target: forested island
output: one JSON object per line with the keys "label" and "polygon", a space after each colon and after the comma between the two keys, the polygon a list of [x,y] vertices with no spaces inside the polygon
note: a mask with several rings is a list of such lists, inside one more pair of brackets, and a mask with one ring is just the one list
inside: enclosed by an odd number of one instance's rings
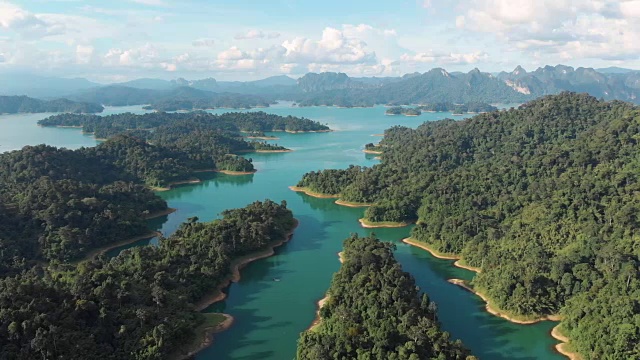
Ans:
{"label": "forested island", "polygon": [[457,104],[446,102],[441,103],[432,103],[410,108],[412,107],[395,106],[389,107],[385,112],[386,115],[394,115],[417,116],[421,115],[422,111],[431,112],[450,112],[455,115],[469,113],[481,113],[495,111],[499,109],[492,105],[485,103],[475,103]]}
{"label": "forested island", "polygon": [[640,271],[640,239],[638,235],[640,206],[638,169],[640,165],[640,108],[620,101],[603,102],[585,94],[564,93],[544,97],[511,110],[482,114],[465,121],[446,120],[426,123],[414,130],[397,126],[385,131],[383,162],[370,168],[353,166],[345,170],[329,170],[307,173],[297,185],[318,193],[337,194],[345,201],[372,203],[365,213],[365,219],[374,222],[418,222],[411,235],[415,240],[441,253],[460,256],[465,264],[481,269],[471,284],[473,290],[484,294],[500,312],[514,319],[533,320],[553,315],[561,316],[559,331],[570,338],[569,349],[588,359],[628,359],[640,356]]}
{"label": "forested island", "polygon": [[0,96],[0,114],[33,113],[55,112],[76,113],[101,113],[105,108],[97,103],[77,102],[65,99],[59,99],[46,101],[25,96]]}
{"label": "forested island", "polygon": [[419,110],[430,112],[451,112],[454,114],[477,113],[491,112],[499,109],[494,106],[487,103],[477,102],[473,102],[462,104],[456,104],[448,102],[442,102],[440,103],[434,103],[426,104],[418,106]]}
{"label": "forested island", "polygon": [[403,270],[394,257],[392,244],[379,242],[374,236],[362,238],[356,234],[345,240],[342,254],[343,263],[340,270],[334,275],[324,303],[319,312],[319,324],[302,333],[298,342],[297,359],[375,359],[379,360],[396,359],[441,359],[470,360],[475,359],[459,340],[453,341],[448,333],[440,330],[436,312],[437,306],[426,294],[420,294],[413,277]]}
{"label": "forested island", "polygon": [[[187,161],[197,163],[199,169],[219,170],[240,173],[249,173],[255,171],[251,160],[234,154],[246,153],[255,151],[266,152],[280,152],[289,150],[281,146],[260,141],[245,141],[241,132],[287,131],[292,132],[321,131],[330,131],[328,127],[311,120],[289,116],[283,117],[262,112],[234,113],[215,115],[204,112],[186,113],[158,113],[136,115],[129,113],[107,116],[64,114],[49,117],[38,122],[42,126],[67,126],[82,127],[84,133],[92,133],[97,138],[105,139],[117,136],[136,138],[164,149],[182,154]],[[164,187],[165,182],[148,177],[148,185]],[[186,163],[177,161],[172,171],[178,171]],[[161,157],[157,159],[161,163],[165,162]]]}
{"label": "forested island", "polygon": [[418,108],[410,108],[398,106],[394,106],[387,109],[385,112],[386,115],[398,115],[413,116],[417,116],[421,115],[421,110]]}
{"label": "forested island", "polygon": [[269,107],[270,102],[260,97],[253,95],[231,94],[215,94],[213,97],[201,99],[168,99],[154,102],[152,105],[143,106],[144,109],[161,111],[177,111],[184,110],[188,111],[195,110],[203,110],[219,108],[246,109],[257,107]]}
{"label": "forested island", "polygon": [[[228,210],[222,213],[222,218],[208,223],[200,223],[194,218],[185,223],[169,238],[161,239],[158,246],[149,245],[126,250],[114,258],[102,257],[75,265],[41,266],[35,265],[26,271],[15,275],[4,275],[0,283],[0,358],[17,359],[160,359],[180,357],[187,353],[198,350],[204,334],[196,334],[194,330],[204,323],[214,327],[224,318],[203,315],[196,310],[194,304],[210,293],[227,284],[235,259],[268,249],[288,239],[296,223],[285,203],[278,204],[268,201],[253,203],[242,209]],[[2,221],[1,238],[5,238],[7,227],[20,226],[20,221]],[[23,239],[21,233],[10,234],[18,243]],[[197,337],[196,348],[185,348],[185,344],[192,344]],[[18,244],[10,244],[2,249],[11,249]]]}

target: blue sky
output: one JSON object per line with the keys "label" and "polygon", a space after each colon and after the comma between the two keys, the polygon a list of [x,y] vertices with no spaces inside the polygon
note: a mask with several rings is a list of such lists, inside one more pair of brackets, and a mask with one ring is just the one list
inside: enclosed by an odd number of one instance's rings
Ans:
{"label": "blue sky", "polygon": [[467,71],[476,67],[484,71],[513,70],[518,64],[531,71],[542,65],[561,63],[574,66],[597,67],[616,66],[640,68],[640,0],[399,0],[393,1],[365,0],[269,0],[203,1],[141,0],[81,1],[71,0],[0,0],[0,72],[28,72],[69,77],[86,77],[95,81],[108,82],[143,77],[176,78],[195,78],[214,77],[220,80],[249,80],[284,74],[296,77],[310,71],[342,71],[354,76],[392,76],[439,67],[452,71]]}

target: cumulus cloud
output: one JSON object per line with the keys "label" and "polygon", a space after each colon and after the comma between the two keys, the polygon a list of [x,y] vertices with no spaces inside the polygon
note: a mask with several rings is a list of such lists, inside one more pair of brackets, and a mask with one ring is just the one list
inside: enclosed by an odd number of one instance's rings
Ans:
{"label": "cumulus cloud", "polygon": [[118,48],[113,48],[108,51],[103,60],[105,65],[115,66],[151,68],[158,65],[159,56],[159,52],[157,48],[150,44],[146,44],[140,47],[127,49],[123,50]]}
{"label": "cumulus cloud", "polygon": [[239,40],[262,39],[274,39],[280,37],[280,34],[276,32],[272,32],[266,33],[264,31],[252,29],[244,33],[235,34],[234,39]]}
{"label": "cumulus cloud", "polygon": [[0,28],[14,31],[24,37],[35,38],[59,34],[64,30],[64,24],[56,23],[47,21],[40,15],[34,14],[23,9],[13,4],[6,2],[0,2]]}
{"label": "cumulus cloud", "polygon": [[562,59],[585,58],[609,59],[614,58],[640,58],[640,0],[462,0],[461,8],[466,10],[456,18],[456,27],[475,32],[491,33],[507,44],[529,53],[538,54],[542,53],[556,55]]}
{"label": "cumulus cloud", "polygon": [[298,37],[292,40],[283,41],[282,45],[286,50],[284,57],[291,63],[305,63],[309,64],[313,63],[328,64],[350,64],[365,63],[372,64],[376,62],[376,57],[375,53],[367,48],[367,44],[363,41],[355,37],[349,36],[349,34],[336,28],[328,27],[324,29],[321,40],[314,40],[306,38]]}

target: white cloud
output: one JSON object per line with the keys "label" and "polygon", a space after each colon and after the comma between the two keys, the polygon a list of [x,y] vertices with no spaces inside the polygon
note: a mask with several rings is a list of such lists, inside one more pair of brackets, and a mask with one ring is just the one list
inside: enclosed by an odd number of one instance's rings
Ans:
{"label": "white cloud", "polygon": [[159,52],[157,48],[150,44],[145,44],[143,46],[124,50],[113,48],[109,50],[103,59],[105,65],[112,66],[139,67],[144,68],[152,68],[158,66]]}
{"label": "white cloud", "polygon": [[215,45],[216,43],[217,42],[213,39],[202,38],[204,39],[199,39],[192,42],[192,45],[195,47],[211,47]]}
{"label": "white cloud", "polygon": [[6,2],[0,2],[0,28],[14,31],[24,37],[36,38],[58,34],[64,30],[64,25],[59,23],[50,22],[43,19],[42,15],[33,14],[13,4]]}
{"label": "white cloud", "polygon": [[162,7],[166,7],[171,6],[166,1],[160,0],[131,0],[135,3],[141,4],[144,5],[155,6]]}
{"label": "white cloud", "polygon": [[235,34],[234,39],[239,40],[263,39],[274,39],[280,37],[280,34],[276,32],[272,32],[266,33],[264,31],[252,29],[244,33]]}
{"label": "white cloud", "polygon": [[87,64],[91,62],[93,58],[94,52],[94,47],[92,46],[77,45],[76,48],[76,62],[79,64]]}
{"label": "white cloud", "polygon": [[346,31],[342,31],[335,28],[328,27],[324,29],[321,40],[315,40],[299,37],[292,40],[283,41],[282,46],[286,49],[285,58],[289,63],[300,63],[339,64],[376,63],[376,53],[367,48],[367,44]]}
{"label": "white cloud", "polygon": [[530,54],[546,53],[563,60],[591,58],[605,59],[640,58],[640,0],[462,0],[461,8],[465,9],[463,14],[456,18],[456,27],[474,32],[481,32],[494,34],[498,40],[503,41],[507,47],[514,47]]}
{"label": "white cloud", "polygon": [[432,51],[428,51],[412,55],[404,54],[400,57],[400,61],[410,63],[436,63],[444,65],[449,64],[474,64],[489,58],[487,53],[478,51],[467,53],[436,53]]}

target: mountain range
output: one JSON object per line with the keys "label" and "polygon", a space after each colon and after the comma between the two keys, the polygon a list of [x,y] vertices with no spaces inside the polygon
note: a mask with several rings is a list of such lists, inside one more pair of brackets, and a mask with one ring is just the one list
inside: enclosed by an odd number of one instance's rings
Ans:
{"label": "mountain range", "polygon": [[302,106],[318,105],[353,106],[420,104],[440,102],[466,103],[471,102],[502,103],[524,102],[543,95],[554,94],[564,91],[585,92],[606,100],[616,99],[640,103],[640,71],[614,67],[598,69],[558,65],[541,67],[530,72],[519,66],[511,72],[489,73],[475,69],[467,73],[457,72],[448,72],[444,69],[436,68],[424,73],[413,73],[398,77],[351,77],[343,73],[328,72],[322,73],[309,73],[297,79],[282,75],[255,81],[218,81],[213,78],[197,80],[187,80],[182,78],[167,80],[147,78],[112,84],[97,84],[81,78],[68,79],[19,74],[9,75],[0,73],[0,95],[26,95],[38,98],[49,99],[64,97],[76,101],[113,105],[164,104],[155,108],[172,108],[187,109],[191,106],[217,106],[242,107],[265,106],[276,100],[291,100]]}

